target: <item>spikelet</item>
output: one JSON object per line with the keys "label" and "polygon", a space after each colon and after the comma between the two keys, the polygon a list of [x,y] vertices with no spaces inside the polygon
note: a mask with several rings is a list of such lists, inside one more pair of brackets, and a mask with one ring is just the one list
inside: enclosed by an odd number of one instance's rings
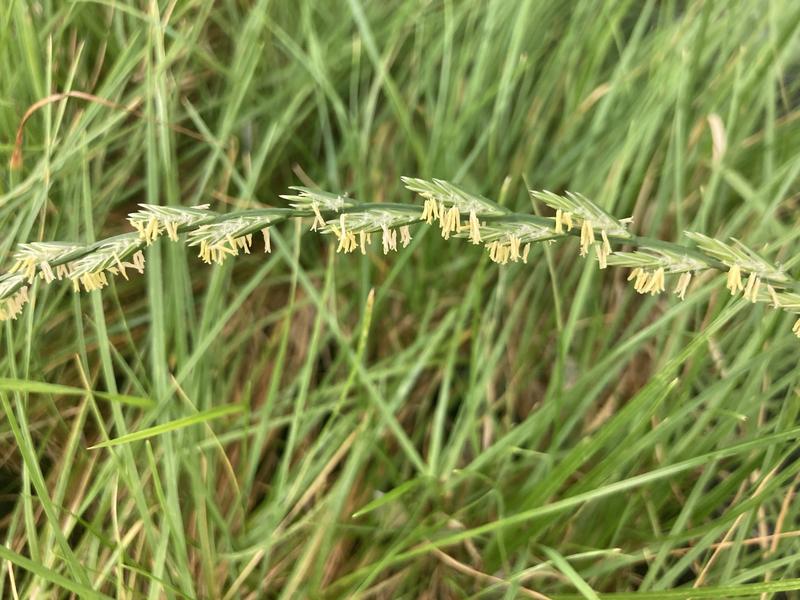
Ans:
{"label": "spikelet", "polygon": [[127,269],[135,270],[141,274],[144,270],[145,260],[141,248],[145,241],[135,234],[126,234],[102,241],[93,246],[93,250],[80,258],[70,262],[69,277],[72,281],[74,290],[78,291],[82,284],[84,291],[93,291],[101,289],[109,285],[108,274],[121,275],[127,279]]}
{"label": "spikelet", "polygon": [[192,226],[209,220],[217,215],[208,209],[209,205],[201,205],[194,207],[176,207],[145,204],[140,204],[140,210],[129,215],[128,220],[134,229],[138,232],[140,239],[149,245],[165,232],[171,241],[178,241],[179,229]]}
{"label": "spikelet", "polygon": [[249,254],[253,245],[253,233],[261,232],[264,242],[264,252],[271,252],[271,244],[269,228],[274,220],[282,218],[282,214],[276,209],[269,211],[254,211],[254,214],[245,214],[229,217],[221,217],[212,222],[198,225],[188,233],[189,247],[198,247],[198,257],[207,264],[222,264],[228,257],[237,256],[240,252]]}
{"label": "spikelet", "polygon": [[10,273],[0,277],[0,321],[16,319],[29,300],[27,280],[25,275],[21,273]]}
{"label": "spikelet", "polygon": [[309,188],[292,186],[291,189],[298,193],[282,195],[280,197],[290,201],[290,206],[300,211],[308,211],[312,213],[313,219],[311,227],[311,231],[319,231],[325,227],[325,220],[321,211],[334,212],[339,212],[348,207],[356,206],[358,202],[351,198],[338,194],[334,194],[319,190],[313,190]]}
{"label": "spikelet", "polygon": [[347,253],[359,250],[366,255],[366,248],[371,242],[371,234],[380,232],[383,252],[397,251],[398,231],[401,245],[405,248],[410,244],[412,238],[408,225],[428,218],[432,219],[435,211],[432,204],[427,205],[431,213],[421,217],[414,207],[386,203],[360,207],[348,208],[335,219],[328,220],[320,231],[324,233],[333,233],[338,239],[337,251]]}
{"label": "spikelet", "polygon": [[401,239],[401,244],[404,249],[411,243],[412,239],[409,226],[407,225],[403,225],[398,229],[400,229]]}

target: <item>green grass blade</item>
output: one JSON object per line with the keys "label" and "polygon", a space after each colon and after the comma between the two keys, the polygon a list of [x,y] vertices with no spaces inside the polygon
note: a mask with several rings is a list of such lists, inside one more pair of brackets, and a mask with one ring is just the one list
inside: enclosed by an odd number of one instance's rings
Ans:
{"label": "green grass blade", "polygon": [[118,437],[89,447],[88,450],[117,446],[142,440],[213,420],[242,412],[243,406],[235,404],[222,406],[206,410],[190,416],[164,423]]}

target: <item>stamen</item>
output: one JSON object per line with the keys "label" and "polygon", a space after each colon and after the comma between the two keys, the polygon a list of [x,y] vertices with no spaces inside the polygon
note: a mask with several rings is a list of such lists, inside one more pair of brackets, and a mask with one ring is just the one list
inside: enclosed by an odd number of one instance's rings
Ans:
{"label": "stamen", "polygon": [[113,256],[118,269],[120,274],[127,280],[128,280],[126,269],[125,265],[121,262],[116,252]]}
{"label": "stamen", "polygon": [[744,294],[745,299],[749,299],[751,303],[755,303],[757,300],[757,296],[760,285],[760,281],[754,272],[751,272],[747,280],[743,296]]}
{"label": "stamen", "polygon": [[770,285],[767,285],[767,289],[770,296],[773,304],[773,308],[777,309],[781,306],[779,298],[778,298],[776,290]]}
{"label": "stamen", "polygon": [[737,292],[742,290],[744,286],[743,286],[741,278],[741,270],[738,265],[734,264],[729,269],[727,277],[726,288],[730,290],[731,295],[736,295]]}
{"label": "stamen", "polygon": [[471,242],[475,245],[479,245],[481,241],[480,228],[480,224],[475,211],[470,209],[469,216],[469,238]]}
{"label": "stamen", "polygon": [[590,247],[595,241],[593,229],[591,222],[588,220],[584,220],[582,224],[581,230],[580,253],[581,256],[586,256]]}
{"label": "stamen", "polygon": [[411,243],[412,239],[410,232],[409,226],[405,225],[400,227],[401,241],[403,248],[405,248]]}
{"label": "stamen", "polygon": [[677,284],[673,292],[683,301],[689,285],[691,281],[692,276],[691,272],[683,272],[680,276]]}

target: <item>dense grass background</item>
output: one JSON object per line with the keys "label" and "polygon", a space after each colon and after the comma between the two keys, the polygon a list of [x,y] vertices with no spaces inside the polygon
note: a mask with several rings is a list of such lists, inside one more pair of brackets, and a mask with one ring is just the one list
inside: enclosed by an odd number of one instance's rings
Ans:
{"label": "dense grass background", "polygon": [[[0,597],[237,598],[396,598],[627,597],[625,592],[648,591],[650,598],[795,597],[800,571],[798,343],[787,315],[729,299],[718,276],[697,281],[686,301],[636,296],[619,268],[603,272],[577,256],[577,242],[535,248],[527,265],[497,266],[477,247],[418,228],[412,246],[396,255],[336,256],[331,241],[286,224],[273,237],[274,252],[207,267],[181,244],[158,243],[148,248],[146,274],[90,294],[73,294],[66,284],[36,288],[34,306],[0,329],[0,376],[150,398],[147,408],[88,393],[69,395],[5,379],[0,392]],[[399,175],[446,178],[519,210],[531,210],[523,176],[533,188],[580,191],[619,216],[634,216],[635,231],[677,240],[685,229],[741,239],[792,267],[796,259],[800,158],[800,5],[794,0],[641,1],[549,0],[106,1],[6,0],[0,8],[0,265],[7,269],[15,243],[33,240],[90,240],[129,229],[123,217],[139,202],[225,207],[280,206],[287,185],[312,184],[367,200],[412,200]],[[26,124],[22,170],[8,170],[16,129],[27,108],[53,92],[83,91],[129,107],[137,114],[74,98],[45,103]],[[149,439],[90,451],[89,446],[161,424],[165,432]],[[193,425],[177,428],[174,421],[199,414]]]}

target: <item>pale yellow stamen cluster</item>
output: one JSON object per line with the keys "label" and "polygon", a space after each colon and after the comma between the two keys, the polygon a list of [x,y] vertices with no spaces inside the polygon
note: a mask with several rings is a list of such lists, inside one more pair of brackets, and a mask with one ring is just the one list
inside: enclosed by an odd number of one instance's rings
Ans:
{"label": "pale yellow stamen cluster", "polygon": [[573,228],[573,224],[572,217],[571,213],[562,211],[561,209],[557,209],[555,219],[555,234],[562,234],[565,226],[568,232]]}
{"label": "pale yellow stamen cluster", "polygon": [[343,235],[339,237],[339,243],[337,247],[337,252],[341,252],[348,253],[353,252],[358,247],[358,243],[354,233],[351,231],[346,231]]}
{"label": "pale yellow stamen cluster", "polygon": [[444,211],[441,215],[440,221],[441,227],[442,237],[447,240],[452,232],[460,233],[462,226],[460,220],[460,211],[456,206],[452,206],[451,208]]}
{"label": "pale yellow stamen cluster", "polygon": [[140,219],[130,219],[130,223],[139,232],[139,237],[149,245],[159,237],[163,230],[167,235],[171,241],[178,241],[178,227],[182,224],[178,221],[170,219],[158,219],[155,215],[151,215],[147,222]]}
{"label": "pale yellow stamen cluster", "polygon": [[131,225],[139,232],[139,237],[149,245],[159,237],[160,231],[160,224],[158,219],[154,216],[152,216],[146,221],[135,219],[130,219]]}
{"label": "pale yellow stamen cluster", "polygon": [[581,228],[580,247],[580,256],[587,256],[589,249],[595,242],[593,226],[590,220],[583,220]]}
{"label": "pale yellow stamen cluster", "polygon": [[0,302],[0,321],[16,319],[19,314],[21,313],[24,306],[29,300],[28,291],[28,287],[24,286],[17,291],[11,296]]}
{"label": "pale yellow stamen cluster", "polygon": [[688,289],[692,276],[691,272],[688,271],[681,274],[678,280],[678,282],[674,290],[674,292],[681,300],[685,300],[685,295]]}
{"label": "pale yellow stamen cluster", "polygon": [[[249,254],[253,242],[252,237],[252,233],[235,238],[231,235],[227,235],[223,241],[215,241],[201,240],[198,257],[207,264],[222,264],[228,256],[238,256],[240,248],[245,254]],[[265,251],[269,252],[268,234],[265,238]]]}
{"label": "pale yellow stamen cluster", "polygon": [[358,244],[354,232],[346,230],[345,218],[345,214],[340,214],[339,221],[339,226],[338,230],[334,225],[330,227],[339,240],[339,243],[337,247],[337,252],[351,253],[358,247]]}
{"label": "pale yellow stamen cluster", "polygon": [[56,276],[50,264],[46,261],[39,262],[40,276],[46,283],[50,283],[56,279]]}
{"label": "pale yellow stamen cluster", "polygon": [[[336,252],[351,253],[358,249],[362,254],[366,254],[366,248],[372,241],[372,236],[370,232],[364,230],[356,231],[347,228],[344,213],[339,218],[338,227],[332,223],[327,223],[329,228],[339,241]],[[398,235],[397,229],[391,228],[389,223],[385,222],[380,224],[383,253],[387,255],[389,251],[397,251]],[[408,246],[412,239],[409,227],[404,225],[399,228],[400,242],[404,248]]]}
{"label": "pale yellow stamen cluster", "polygon": [[33,283],[37,275],[37,265],[38,267],[38,276],[48,284],[57,279],[59,280],[70,276],[70,270],[68,264],[62,264],[55,266],[55,272],[49,262],[45,261],[41,261],[37,263],[37,259],[29,257],[17,260],[9,271],[11,273],[18,272],[25,276],[29,283]]}
{"label": "pale yellow stamen cluster", "polygon": [[761,280],[757,277],[755,273],[750,273],[743,292],[744,298],[748,300],[752,303],[756,303],[759,289],[761,284]]}
{"label": "pale yellow stamen cluster", "polygon": [[83,285],[85,291],[92,291],[101,289],[107,286],[109,282],[106,272],[107,271],[114,275],[120,274],[127,279],[127,268],[131,268],[139,272],[140,274],[144,272],[145,260],[143,253],[138,251],[132,256],[132,262],[121,261],[118,256],[114,255],[116,266],[111,266],[101,270],[86,272],[75,275],[69,275],[72,280],[73,290],[76,292],[80,291],[80,285]]}
{"label": "pale yellow stamen cluster", "polygon": [[729,269],[727,277],[726,288],[730,290],[732,296],[744,289],[741,277],[741,270],[739,266],[734,264]]}
{"label": "pale yellow stamen cluster", "polygon": [[[132,268],[142,273],[144,268],[144,256],[140,250],[133,255],[133,262],[122,262],[115,253],[113,257],[115,264],[104,269],[93,271],[82,271],[75,262],[56,265],[55,268],[46,260],[38,262],[32,257],[21,258],[12,268],[10,272],[20,272],[31,284],[37,276],[47,283],[67,278],[71,279],[74,291],[79,291],[81,283],[86,291],[101,289],[109,284],[105,270],[115,275],[119,274],[127,279],[127,268]],[[79,269],[77,274],[73,272],[75,268]]]}
{"label": "pale yellow stamen cluster", "polygon": [[397,251],[397,237],[396,230],[392,229],[390,230],[386,225],[382,225],[382,242],[383,252],[385,256],[390,250]]}
{"label": "pale yellow stamen cluster", "polygon": [[270,227],[271,219],[262,215],[254,216],[244,215],[233,218],[223,219],[217,222],[202,224],[189,232],[189,246],[199,246],[198,257],[207,264],[221,264],[230,256],[237,256],[242,252],[249,255],[254,242],[253,237],[254,233],[260,231],[264,242],[264,253],[271,253]]}
{"label": "pale yellow stamen cluster", "polygon": [[[750,272],[746,282],[743,284],[741,267],[735,264],[730,267],[727,275],[726,288],[730,291],[731,295],[735,295],[739,292],[743,292],[744,298],[752,303],[757,302],[761,284],[761,280],[755,272]],[[774,304],[778,306],[777,296],[772,288],[770,294]]]}
{"label": "pale yellow stamen cluster", "polygon": [[470,210],[469,215],[469,240],[475,245],[480,244],[482,240],[480,232],[480,223],[474,210]]}
{"label": "pale yellow stamen cluster", "polygon": [[171,220],[164,221],[164,227],[170,240],[174,242],[178,242],[178,229],[179,223]]}
{"label": "pale yellow stamen cluster", "polygon": [[427,224],[431,224],[438,219],[440,224],[442,237],[449,240],[451,233],[461,233],[463,227],[468,227],[469,234],[468,238],[475,245],[482,243],[482,238],[480,232],[480,222],[475,209],[470,209],[469,214],[469,220],[467,225],[462,225],[459,208],[454,205],[447,209],[444,204],[428,196],[422,196],[425,198],[421,217]]}
{"label": "pale yellow stamen cluster", "polygon": [[423,210],[421,218],[428,224],[432,224],[435,220],[440,220],[444,211],[444,207],[437,202],[434,198],[426,196],[424,201]]}
{"label": "pale yellow stamen cluster", "polygon": [[56,279],[60,280],[66,277],[70,276],[71,273],[68,264],[64,264],[56,266]]}
{"label": "pale yellow stamen cluster", "polygon": [[601,230],[602,242],[599,244],[595,243],[595,247],[600,269],[606,269],[608,265],[607,261],[608,257],[612,252],[611,246],[607,236],[605,230]]}
{"label": "pale yellow stamen cluster", "polygon": [[[580,241],[580,256],[584,257],[588,255],[590,249],[594,246],[600,269],[606,269],[608,265],[608,257],[613,251],[605,228],[600,230],[601,242],[596,241],[593,223],[588,219],[584,219],[581,224]],[[556,224],[555,231],[559,234],[563,232],[563,226],[566,225],[567,230],[571,230],[573,225],[570,213],[563,212],[558,210],[556,216]]]}
{"label": "pale yellow stamen cluster", "polygon": [[11,273],[17,273],[31,283],[35,280],[36,276],[49,283],[56,279],[60,279],[69,274],[68,266],[62,265],[55,267],[55,273],[49,261],[59,260],[63,255],[68,253],[77,248],[68,246],[52,247],[47,247],[47,244],[37,244],[35,248],[26,246],[15,254],[16,261],[9,271]]}
{"label": "pale yellow stamen cluster", "polygon": [[128,216],[128,220],[133,228],[139,232],[139,238],[149,245],[155,241],[164,231],[172,242],[178,242],[178,228],[201,220],[209,216],[204,211],[208,208],[208,204],[201,204],[192,208],[165,207],[142,204],[143,210]]}
{"label": "pale yellow stamen cluster", "polygon": [[653,271],[647,271],[641,268],[634,268],[627,278],[628,281],[634,280],[634,288],[638,293],[655,295],[665,291],[665,273],[663,267],[659,267]]}
{"label": "pale yellow stamen cluster", "polygon": [[411,243],[412,239],[409,226],[405,225],[400,227],[401,243],[403,248],[405,248]]}
{"label": "pale yellow stamen cluster", "polygon": [[171,241],[178,241],[178,230],[180,226],[192,223],[202,219],[206,216],[203,212],[210,206],[205,204],[188,209],[168,207],[162,207],[147,205],[140,205],[146,210],[129,215],[128,220],[138,233],[140,238],[149,245],[165,232]]}
{"label": "pale yellow stamen cluster", "polygon": [[366,244],[371,243],[371,236],[362,231],[358,233],[358,239],[355,232],[351,230],[345,230],[344,235],[341,236],[340,229],[333,225],[329,225],[331,231],[335,234],[339,241],[336,252],[350,253],[359,248],[362,254],[366,254]]}
{"label": "pale yellow stamen cluster", "polygon": [[510,261],[515,262],[521,261],[526,264],[530,250],[530,243],[526,243],[524,247],[521,247],[521,239],[511,234],[506,241],[496,240],[486,244],[490,259],[495,262],[501,264],[506,264]]}
{"label": "pale yellow stamen cluster", "polygon": [[95,291],[107,286],[109,282],[104,271],[86,273],[73,279],[73,290],[76,292],[80,291],[79,281],[83,286],[85,291]]}

